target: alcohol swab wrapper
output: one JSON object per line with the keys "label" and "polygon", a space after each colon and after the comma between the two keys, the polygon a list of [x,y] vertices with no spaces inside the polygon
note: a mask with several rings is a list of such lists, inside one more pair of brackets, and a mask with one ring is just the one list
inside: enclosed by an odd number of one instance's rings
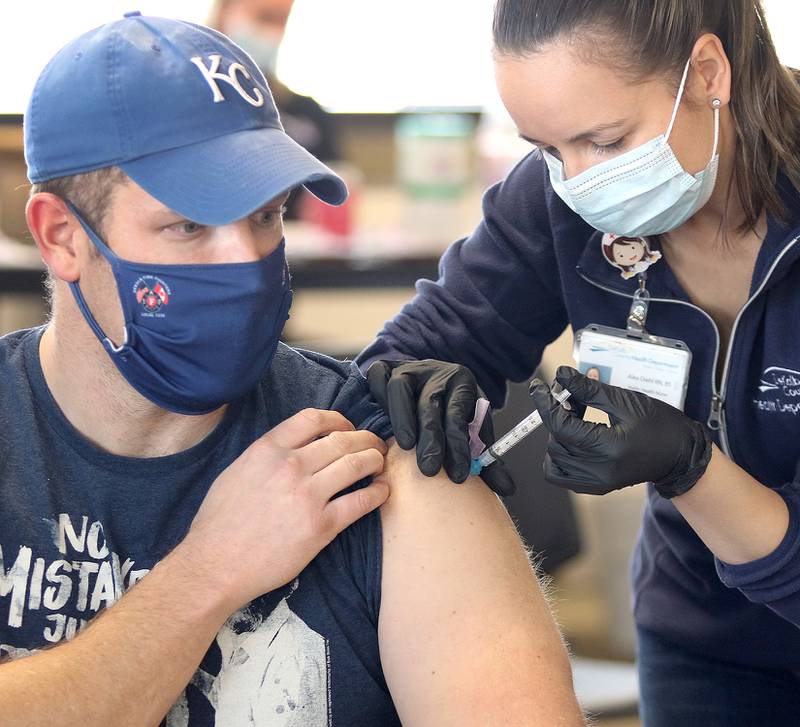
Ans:
{"label": "alcohol swab wrapper", "polygon": [[480,430],[486,417],[489,412],[490,406],[490,402],[484,398],[479,398],[476,402],[475,413],[473,419],[468,426],[470,453],[470,457],[473,459],[477,458],[486,448],[486,444],[480,439]]}

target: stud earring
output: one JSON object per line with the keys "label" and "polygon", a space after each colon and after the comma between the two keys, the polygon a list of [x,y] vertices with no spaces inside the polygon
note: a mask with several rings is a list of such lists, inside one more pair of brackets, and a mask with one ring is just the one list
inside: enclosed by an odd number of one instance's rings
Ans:
{"label": "stud earring", "polygon": [[711,104],[713,109],[720,109],[722,105],[722,103],[720,99],[716,98],[714,98]]}

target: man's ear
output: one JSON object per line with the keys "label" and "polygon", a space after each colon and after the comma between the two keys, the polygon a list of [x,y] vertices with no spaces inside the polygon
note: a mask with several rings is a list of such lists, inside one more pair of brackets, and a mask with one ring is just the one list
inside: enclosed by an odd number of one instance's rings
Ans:
{"label": "man's ear", "polygon": [[80,225],[63,200],[53,193],[37,193],[30,198],[26,206],[26,217],[28,226],[37,244],[42,258],[55,277],[66,282],[75,282],[80,276],[80,262],[76,243],[82,231]]}

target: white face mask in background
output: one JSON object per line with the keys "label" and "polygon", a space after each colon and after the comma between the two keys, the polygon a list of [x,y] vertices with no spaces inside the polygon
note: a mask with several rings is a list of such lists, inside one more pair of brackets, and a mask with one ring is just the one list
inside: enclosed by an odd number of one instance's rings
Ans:
{"label": "white face mask in background", "polygon": [[706,168],[695,176],[685,171],[668,142],[674,125],[687,80],[690,62],[687,62],[667,132],[634,149],[593,167],[570,179],[565,179],[563,162],[542,149],[554,190],[567,205],[593,227],[604,232],[633,237],[663,234],[679,227],[705,205],[713,191],[718,173],[719,103],[714,104],[714,140],[711,158]]}
{"label": "white face mask in background", "polygon": [[266,76],[275,77],[279,50],[283,35],[280,31],[268,33],[261,30],[256,26],[248,24],[238,24],[230,33],[230,38],[247,53]]}

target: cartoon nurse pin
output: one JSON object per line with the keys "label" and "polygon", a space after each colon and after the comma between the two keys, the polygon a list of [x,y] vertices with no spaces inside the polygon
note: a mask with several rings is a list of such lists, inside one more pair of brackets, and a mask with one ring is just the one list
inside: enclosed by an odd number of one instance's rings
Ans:
{"label": "cartoon nurse pin", "polygon": [[602,251],[607,261],[621,271],[622,278],[627,280],[645,271],[662,257],[661,252],[651,250],[647,240],[642,237],[630,237],[620,236],[610,233],[605,233],[602,239]]}

